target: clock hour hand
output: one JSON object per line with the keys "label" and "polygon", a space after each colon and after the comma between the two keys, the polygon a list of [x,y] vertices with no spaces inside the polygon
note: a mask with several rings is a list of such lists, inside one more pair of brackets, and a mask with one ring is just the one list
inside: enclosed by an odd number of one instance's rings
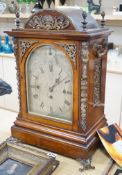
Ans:
{"label": "clock hour hand", "polygon": [[61,78],[62,68],[61,69],[58,75],[60,76],[55,80],[55,83],[59,83]]}
{"label": "clock hour hand", "polygon": [[54,88],[64,81],[67,77],[63,78],[65,79],[60,80],[60,76],[57,80],[56,78],[55,84],[53,86],[49,87],[49,91],[52,92],[53,92]]}

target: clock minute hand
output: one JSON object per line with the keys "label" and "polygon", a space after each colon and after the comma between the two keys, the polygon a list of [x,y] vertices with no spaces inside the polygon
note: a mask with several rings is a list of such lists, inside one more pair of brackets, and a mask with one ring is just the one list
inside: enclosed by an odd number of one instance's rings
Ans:
{"label": "clock minute hand", "polygon": [[65,78],[61,79],[63,80],[57,81],[56,82],[53,86],[49,87],[49,91],[52,92],[53,92],[54,88],[64,81],[66,78],[65,76]]}

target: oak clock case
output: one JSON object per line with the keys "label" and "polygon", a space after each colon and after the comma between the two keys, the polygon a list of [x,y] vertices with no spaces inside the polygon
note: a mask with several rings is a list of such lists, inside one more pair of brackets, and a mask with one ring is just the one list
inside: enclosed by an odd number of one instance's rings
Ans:
{"label": "oak clock case", "polygon": [[108,37],[111,32],[109,29],[99,27],[95,20],[88,14],[85,24],[82,14],[83,14],[82,9],[66,9],[60,8],[60,10],[43,10],[32,15],[28,20],[24,26],[24,28],[20,28],[17,22],[17,29],[5,32],[14,37],[14,45],[17,67],[17,71],[20,105],[20,111],[14,125],[11,129],[12,136],[17,138],[28,144],[34,145],[60,154],[74,158],[81,158],[86,159],[90,157],[97,148],[99,144],[99,140],[97,136],[96,131],[107,124],[104,113],[105,81],[106,75],[107,47]]}

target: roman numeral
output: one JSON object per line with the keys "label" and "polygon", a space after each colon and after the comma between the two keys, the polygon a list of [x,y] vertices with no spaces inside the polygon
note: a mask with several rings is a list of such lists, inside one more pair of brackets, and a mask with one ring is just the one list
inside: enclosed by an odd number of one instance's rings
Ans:
{"label": "roman numeral", "polygon": [[59,76],[61,76],[62,71],[62,67],[59,73]]}
{"label": "roman numeral", "polygon": [[40,70],[42,74],[44,73],[44,69],[40,66]]}
{"label": "roman numeral", "polygon": [[51,105],[50,108],[50,113],[53,113],[53,109]]}
{"label": "roman numeral", "polygon": [[55,56],[55,61],[57,65],[59,64],[57,56],[55,54],[54,58]]}
{"label": "roman numeral", "polygon": [[38,94],[34,94],[33,96],[36,100],[38,98]]}
{"label": "roman numeral", "polygon": [[49,55],[52,55],[52,50],[53,49],[49,48]]}
{"label": "roman numeral", "polygon": [[59,109],[62,113],[63,111],[61,107],[60,106]]}
{"label": "roman numeral", "polygon": [[52,72],[53,72],[53,65],[51,64],[49,64],[49,71]]}
{"label": "roman numeral", "polygon": [[71,91],[67,91],[67,94],[70,95],[73,93]]}
{"label": "roman numeral", "polygon": [[71,103],[67,100],[65,100],[64,103],[68,106],[70,106]]}
{"label": "roman numeral", "polygon": [[65,84],[69,83],[71,80],[67,80],[66,82],[65,80]]}
{"label": "roman numeral", "polygon": [[73,93],[70,91],[66,91],[64,88],[63,93],[66,94],[71,95]]}
{"label": "roman numeral", "polygon": [[44,103],[42,102],[40,106],[43,110],[44,107]]}

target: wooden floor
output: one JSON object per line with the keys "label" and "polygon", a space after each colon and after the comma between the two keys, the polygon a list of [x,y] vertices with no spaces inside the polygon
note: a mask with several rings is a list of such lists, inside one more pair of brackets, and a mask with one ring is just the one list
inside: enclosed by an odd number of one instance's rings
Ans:
{"label": "wooden floor", "polygon": [[[92,161],[92,165],[95,166],[95,170],[88,170],[84,172],[81,173],[78,169],[82,167],[78,161],[72,159],[59,155],[58,154],[56,159],[60,161],[60,165],[59,166],[52,175],[87,175],[114,175],[108,172],[112,164],[112,160],[110,158],[106,153],[104,150],[98,149],[93,156]],[[10,130],[11,126],[12,126],[14,121],[15,121],[17,114],[18,113],[11,112],[6,110],[0,109],[0,142],[5,141],[5,139],[9,137],[11,135]],[[45,152],[48,152],[44,150],[42,150]]]}

